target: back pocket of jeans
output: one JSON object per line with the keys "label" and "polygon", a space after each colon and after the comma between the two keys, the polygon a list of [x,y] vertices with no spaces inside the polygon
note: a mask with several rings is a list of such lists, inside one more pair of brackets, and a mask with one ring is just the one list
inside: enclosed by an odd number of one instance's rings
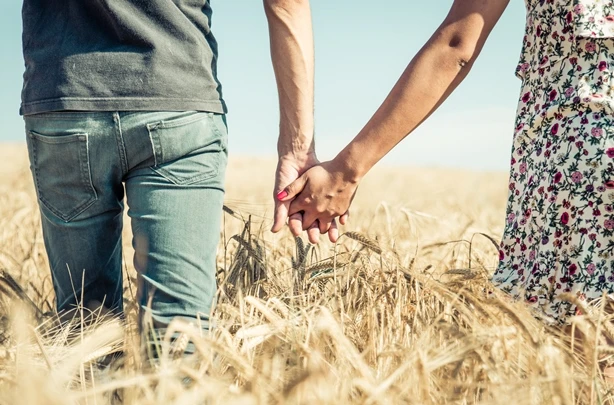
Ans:
{"label": "back pocket of jeans", "polygon": [[152,169],[168,180],[176,184],[185,185],[203,181],[217,176],[222,155],[226,149],[226,140],[225,135],[214,122],[213,113],[203,112],[193,112],[189,113],[182,113],[177,117],[152,123],[147,125],[154,151],[155,163]]}
{"label": "back pocket of jeans", "polygon": [[68,222],[84,211],[97,200],[97,195],[92,183],[88,147],[88,135],[84,133],[73,134],[44,135],[30,130],[28,134],[30,148],[32,169],[36,189],[39,200],[47,209],[63,220]]}

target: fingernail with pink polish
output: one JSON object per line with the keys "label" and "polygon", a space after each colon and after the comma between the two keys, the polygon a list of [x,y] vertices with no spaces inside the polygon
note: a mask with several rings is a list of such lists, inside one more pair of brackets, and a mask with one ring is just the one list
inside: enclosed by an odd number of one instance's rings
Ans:
{"label": "fingernail with pink polish", "polygon": [[288,192],[285,190],[283,190],[277,194],[276,197],[278,200],[282,200],[288,196]]}

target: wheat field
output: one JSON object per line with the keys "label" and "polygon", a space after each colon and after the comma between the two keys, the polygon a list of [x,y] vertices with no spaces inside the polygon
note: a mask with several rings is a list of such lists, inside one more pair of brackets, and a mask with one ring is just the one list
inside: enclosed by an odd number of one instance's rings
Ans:
{"label": "wheat field", "polygon": [[[40,221],[23,144],[1,144],[0,155],[0,405],[17,404],[376,404],[585,404],[614,403],[612,389],[600,371],[614,352],[608,343],[614,336],[603,302],[582,309],[587,315],[573,319],[572,326],[586,336],[581,346],[560,331],[536,321],[522,304],[511,302],[487,283],[498,259],[496,245],[503,229],[507,174],[435,169],[376,168],[361,184],[351,212],[350,220],[336,246],[323,239],[317,247],[295,239],[286,231],[271,235],[273,160],[234,156],[230,161],[222,235],[218,256],[219,299],[213,317],[216,327],[205,335],[178,321],[168,328],[195,343],[196,355],[180,358],[166,339],[159,342],[159,362],[145,362],[137,348],[135,292],[129,225],[124,234],[127,319],[123,322],[83,308],[76,322],[60,328],[51,313],[53,296],[40,227]],[[120,349],[126,355],[117,361],[101,362]]]}

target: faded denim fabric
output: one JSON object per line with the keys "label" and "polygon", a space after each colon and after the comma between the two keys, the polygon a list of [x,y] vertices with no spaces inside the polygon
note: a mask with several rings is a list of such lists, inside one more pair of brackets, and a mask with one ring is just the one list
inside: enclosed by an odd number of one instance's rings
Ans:
{"label": "faded denim fabric", "polygon": [[175,317],[202,321],[206,330],[216,291],[216,251],[219,243],[227,153],[227,130],[224,115],[205,112],[55,112],[24,116],[32,172],[41,212],[44,241],[49,258],[58,311],[68,311],[80,303],[100,302],[120,315],[123,311],[122,260],[122,215],[126,196],[133,234],[134,262],[142,285],[138,292],[142,311],[150,311],[156,327],[163,328]]}

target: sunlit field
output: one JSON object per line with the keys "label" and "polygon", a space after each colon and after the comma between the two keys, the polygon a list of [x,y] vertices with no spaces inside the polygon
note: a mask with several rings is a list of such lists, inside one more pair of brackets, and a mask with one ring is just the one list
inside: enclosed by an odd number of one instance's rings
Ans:
{"label": "sunlit field", "polygon": [[[173,323],[168,331],[182,334],[177,342],[159,341],[157,361],[148,361],[138,350],[136,291],[128,216],[124,234],[126,317],[124,323],[84,307],[72,323],[60,327],[52,311],[53,295],[40,227],[40,221],[24,146],[1,144],[0,149],[0,404],[341,404],[346,403],[369,404],[585,404],[614,403],[612,392],[600,370],[610,361],[614,331],[600,303],[582,309],[588,315],[575,318],[572,325],[586,335],[582,345],[534,319],[522,304],[511,302],[488,284],[498,258],[497,244],[503,229],[507,184],[507,173],[480,173],[456,170],[377,167],[360,185],[349,222],[336,246],[323,238],[317,247],[295,238],[286,230],[275,236],[268,231],[272,222],[272,183],[276,161],[234,156],[230,161],[222,237],[218,253],[218,302],[213,316],[216,327],[205,335],[181,322]],[[197,354],[187,357],[177,356],[183,342],[193,341]]]}

